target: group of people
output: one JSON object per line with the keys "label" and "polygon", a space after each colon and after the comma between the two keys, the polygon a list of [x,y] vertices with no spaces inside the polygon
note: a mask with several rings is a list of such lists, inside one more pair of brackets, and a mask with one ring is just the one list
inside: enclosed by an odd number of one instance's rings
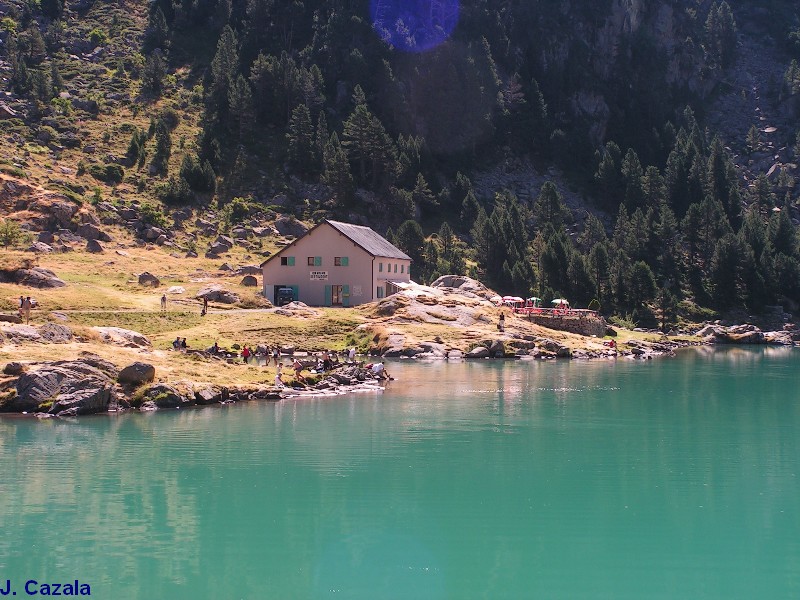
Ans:
{"label": "group of people", "polygon": [[33,308],[33,301],[30,296],[26,297],[20,296],[19,301],[19,308],[18,310],[20,318],[25,320],[26,324],[29,324],[30,318],[31,309]]}
{"label": "group of people", "polygon": [[187,340],[184,336],[184,338],[176,337],[172,344],[174,350],[183,350],[188,349]]}

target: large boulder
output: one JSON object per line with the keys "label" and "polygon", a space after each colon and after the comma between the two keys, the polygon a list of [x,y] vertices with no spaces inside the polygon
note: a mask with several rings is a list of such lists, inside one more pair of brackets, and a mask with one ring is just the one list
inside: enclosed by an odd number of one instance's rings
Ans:
{"label": "large boulder", "polygon": [[66,286],[65,282],[57,277],[53,271],[40,267],[34,267],[29,269],[18,269],[11,271],[0,271],[0,282],[13,283],[39,288],[57,288]]}
{"label": "large boulder", "polygon": [[714,342],[722,344],[740,344],[744,345],[757,344],[765,344],[764,334],[759,330],[752,330],[739,333],[733,333],[729,331],[718,332],[713,336]]}
{"label": "large boulder", "polygon": [[218,302],[228,304],[234,304],[239,302],[240,300],[239,296],[217,284],[214,284],[201,289],[195,297],[199,299],[205,298],[210,302]]}
{"label": "large boulder", "polygon": [[137,361],[125,367],[121,370],[117,379],[120,384],[139,385],[145,383],[153,382],[155,375],[155,367],[150,364]]}
{"label": "large boulder", "polygon": [[151,402],[158,408],[178,408],[184,406],[189,406],[195,403],[194,397],[190,398],[179,391],[176,387],[160,383],[152,386],[146,391],[143,397],[145,403]]}
{"label": "large boulder", "polygon": [[142,348],[151,346],[150,340],[145,336],[138,332],[126,329],[115,327],[96,327],[92,327],[102,336],[104,342],[129,347],[135,347]]}
{"label": "large boulder", "polygon": [[96,225],[89,223],[84,223],[77,228],[76,233],[87,240],[96,240],[108,242],[113,239],[106,233],[99,229]]}
{"label": "large boulder", "polygon": [[493,340],[489,348],[490,355],[495,358],[503,358],[506,352],[504,343],[500,340]]}
{"label": "large boulder", "polygon": [[90,359],[80,359],[73,361],[62,361],[41,365],[37,369],[22,373],[17,380],[16,395],[4,404],[0,409],[7,412],[41,412],[77,414],[91,414],[107,410],[112,397],[114,383],[110,376],[113,373],[103,369],[102,365]]}
{"label": "large boulder", "polygon": [[39,333],[43,339],[53,343],[66,343],[72,340],[73,336],[71,329],[68,326],[51,322],[44,325],[39,328]]}
{"label": "large boulder", "polygon": [[44,254],[53,252],[53,247],[43,242],[36,241],[31,244],[27,249],[27,251],[37,253],[42,253]]}
{"label": "large boulder", "polygon": [[159,278],[152,274],[148,272],[142,272],[138,277],[138,284],[153,287],[157,287],[161,284]]}
{"label": "large boulder", "polygon": [[228,400],[229,394],[228,389],[215,386],[205,386],[194,391],[195,400],[198,405],[206,405],[224,402]]}
{"label": "large boulder", "polygon": [[255,276],[251,275],[247,275],[241,280],[241,285],[248,287],[258,287],[258,280]]}
{"label": "large boulder", "polygon": [[92,239],[87,241],[86,250],[91,253],[103,253],[104,249],[100,242],[96,239]]}
{"label": "large boulder", "polygon": [[430,287],[437,288],[449,288],[460,294],[468,296],[475,296],[483,298],[488,298],[496,294],[480,282],[467,276],[457,275],[443,275],[430,284]]}
{"label": "large boulder", "polygon": [[43,339],[37,328],[31,325],[23,324],[13,324],[8,326],[3,327],[2,332],[12,343],[34,342],[41,342]]}
{"label": "large boulder", "polygon": [[470,359],[483,358],[487,358],[491,355],[489,349],[484,346],[477,346],[471,350],[464,356]]}
{"label": "large boulder", "polygon": [[300,237],[308,231],[308,227],[300,221],[292,217],[286,215],[278,217],[275,221],[275,229],[283,236],[287,236]]}

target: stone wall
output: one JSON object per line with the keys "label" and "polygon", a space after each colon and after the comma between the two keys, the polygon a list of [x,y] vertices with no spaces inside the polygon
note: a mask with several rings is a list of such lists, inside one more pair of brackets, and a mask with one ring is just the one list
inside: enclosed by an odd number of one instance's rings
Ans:
{"label": "stone wall", "polygon": [[560,316],[538,315],[531,314],[530,317],[522,317],[538,325],[552,329],[570,332],[586,336],[594,336],[601,337],[605,336],[607,325],[605,321],[602,317],[588,316]]}

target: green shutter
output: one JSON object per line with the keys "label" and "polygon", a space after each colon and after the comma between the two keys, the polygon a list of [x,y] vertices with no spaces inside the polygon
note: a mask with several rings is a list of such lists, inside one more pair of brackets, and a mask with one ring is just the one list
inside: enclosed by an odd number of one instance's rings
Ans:
{"label": "green shutter", "polygon": [[316,256],[318,257],[314,257],[314,266],[321,266],[322,264],[322,257]]}
{"label": "green shutter", "polygon": [[295,264],[295,257],[293,256],[288,256],[287,259],[288,266],[294,266]]}
{"label": "green shutter", "polygon": [[342,302],[344,307],[350,307],[350,285],[342,285]]}
{"label": "green shutter", "polygon": [[349,266],[349,258],[347,257],[341,257],[341,266]]}
{"label": "green shutter", "polygon": [[325,285],[325,306],[331,306],[332,300],[332,294],[331,285]]}

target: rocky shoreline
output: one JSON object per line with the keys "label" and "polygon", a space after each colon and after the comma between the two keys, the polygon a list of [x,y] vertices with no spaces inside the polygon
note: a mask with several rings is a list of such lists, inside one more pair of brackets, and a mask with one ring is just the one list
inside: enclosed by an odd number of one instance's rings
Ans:
{"label": "rocky shoreline", "polygon": [[[268,384],[219,386],[183,380],[171,382],[156,381],[156,368],[147,362],[134,362],[121,369],[96,354],[82,351],[77,359],[26,363],[14,361],[5,364],[0,381],[0,413],[6,413],[65,418],[98,413],[174,409],[249,401],[279,401],[287,398],[332,396],[360,392],[382,392],[385,381],[377,379],[363,364],[340,364],[335,370],[316,375],[308,385],[297,384],[280,388]],[[800,347],[800,329],[789,323],[781,331],[763,332],[754,325],[737,325],[725,327],[720,324],[710,324],[697,331],[694,339],[670,339],[665,336],[659,341],[629,340],[614,347],[599,349],[570,349],[549,338],[521,339],[490,339],[476,345],[468,352],[444,348],[442,344],[434,343],[417,345],[398,352],[382,352],[386,355],[419,360],[526,359],[530,360],[573,359],[625,359],[645,360],[660,356],[673,355],[677,349],[694,346],[767,344]],[[30,341],[32,336],[43,342],[53,343],[68,338],[68,328],[49,323],[38,328],[24,325],[6,325],[3,329],[11,342]],[[199,352],[210,361],[213,356]],[[306,361],[305,366],[310,367],[314,361]],[[380,354],[376,348],[371,354]]]}
{"label": "rocky shoreline", "polygon": [[296,384],[278,387],[268,385],[226,386],[203,384],[182,380],[169,383],[155,381],[156,368],[149,363],[135,362],[121,369],[96,354],[84,353],[74,360],[33,363],[9,362],[2,371],[6,378],[0,387],[0,412],[63,418],[110,412],[147,411],[225,404],[247,401],[279,401],[288,398],[330,396],[359,392],[381,392],[385,381],[375,377],[370,370],[359,364],[343,365],[335,371],[327,373],[311,385]]}

